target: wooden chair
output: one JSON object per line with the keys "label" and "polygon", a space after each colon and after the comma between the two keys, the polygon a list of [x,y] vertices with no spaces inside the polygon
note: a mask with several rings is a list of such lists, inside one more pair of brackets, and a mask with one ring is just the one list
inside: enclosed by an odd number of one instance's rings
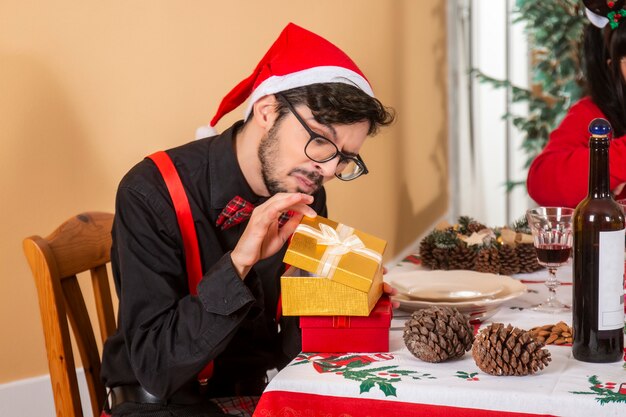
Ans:
{"label": "wooden chair", "polygon": [[102,342],[115,331],[116,326],[106,265],[110,260],[112,213],[88,212],[78,215],[66,221],[47,237],[32,236],[23,240],[23,248],[34,277],[37,289],[55,405],[57,416],[83,416],[68,323],[69,318],[85,373],[94,416],[99,416],[106,397],[105,388],[100,379],[101,360],[93,329],[76,275],[81,272],[90,270],[101,337]]}

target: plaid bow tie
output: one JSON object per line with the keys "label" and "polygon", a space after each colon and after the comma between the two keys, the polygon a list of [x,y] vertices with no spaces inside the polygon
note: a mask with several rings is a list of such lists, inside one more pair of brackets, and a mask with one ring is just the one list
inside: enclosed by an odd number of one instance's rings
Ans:
{"label": "plaid bow tie", "polygon": [[[220,227],[221,230],[226,230],[240,223],[249,219],[255,206],[251,203],[239,196],[235,196],[226,206],[220,214],[216,222],[216,226]],[[281,227],[288,221],[292,214],[292,211],[281,214],[279,221],[279,227]]]}

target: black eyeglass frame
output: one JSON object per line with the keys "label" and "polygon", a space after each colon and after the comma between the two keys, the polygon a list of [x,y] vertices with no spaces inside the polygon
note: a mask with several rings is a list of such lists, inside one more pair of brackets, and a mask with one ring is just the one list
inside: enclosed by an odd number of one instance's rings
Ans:
{"label": "black eyeglass frame", "polygon": [[[356,175],[349,178],[343,178],[340,173],[335,173],[335,176],[342,181],[351,181],[369,173],[369,171],[361,157],[358,154],[354,156],[344,154],[339,150],[334,142],[327,138],[313,131],[295,109],[294,107],[285,96],[280,95],[287,105],[288,109],[305,129],[309,133],[310,137],[304,148],[304,152],[307,157],[314,162],[323,163],[327,162],[339,156],[339,165],[343,161],[348,160],[352,161],[362,170]],[[316,139],[321,139],[326,141],[332,145],[335,149],[335,153],[331,156],[322,160],[318,160],[311,157],[306,150],[310,143]]]}

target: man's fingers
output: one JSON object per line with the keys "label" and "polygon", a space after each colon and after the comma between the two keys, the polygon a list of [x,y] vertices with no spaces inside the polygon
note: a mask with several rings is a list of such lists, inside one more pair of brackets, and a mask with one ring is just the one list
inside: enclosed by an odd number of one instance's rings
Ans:
{"label": "man's fingers", "polygon": [[253,216],[261,219],[263,227],[268,227],[273,222],[277,221],[282,214],[290,211],[311,217],[315,217],[317,213],[307,205],[313,203],[313,197],[309,195],[300,193],[281,193],[272,197],[263,204],[257,207],[253,212]]}
{"label": "man's fingers", "polygon": [[[307,204],[311,204],[314,200],[313,196],[301,193],[293,193],[289,194],[279,194],[271,199],[266,203],[270,203],[269,208],[276,210],[282,213],[291,210],[299,212],[310,217],[316,217],[316,212]],[[271,200],[275,198],[275,202]]]}
{"label": "man's fingers", "polygon": [[383,284],[383,291],[385,294],[392,295],[396,295],[397,293],[397,289],[392,287],[391,286],[389,283],[385,282]]}
{"label": "man's fingers", "polygon": [[312,208],[305,204],[297,204],[289,207],[289,211],[290,211],[311,217],[315,217],[318,215],[317,214]]}
{"label": "man's fingers", "polygon": [[[397,289],[392,287],[389,283],[385,282],[383,284],[383,293],[384,293],[390,296],[396,295],[398,293]],[[395,309],[399,308],[400,306],[399,302],[395,300],[392,300],[392,308]]]}
{"label": "man's fingers", "polygon": [[295,232],[295,230],[299,224],[303,216],[301,213],[294,213],[286,223],[280,228],[278,233],[280,237],[283,241],[287,241],[291,235]]}

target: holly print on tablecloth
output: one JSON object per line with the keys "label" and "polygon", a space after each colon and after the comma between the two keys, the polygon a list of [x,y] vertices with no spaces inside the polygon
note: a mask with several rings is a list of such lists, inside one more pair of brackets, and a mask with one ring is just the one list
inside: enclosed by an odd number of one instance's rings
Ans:
{"label": "holly print on tablecloth", "polygon": [[420,258],[416,255],[412,255],[414,254],[408,256],[402,260],[405,262],[408,262],[416,265],[420,265],[421,263],[421,262]]}
{"label": "holly print on tablecloth", "polygon": [[414,379],[437,379],[427,373],[421,373],[417,371],[398,369],[398,365],[374,366],[373,363],[394,359],[393,355],[385,353],[379,353],[370,355],[358,354],[339,355],[326,353],[302,353],[293,360],[292,366],[310,363],[318,373],[332,373],[341,376],[345,379],[360,382],[360,394],[368,392],[376,385],[387,396],[396,396],[396,389],[393,384],[400,381],[403,376],[410,376]]}
{"label": "holly print on tablecloth", "polygon": [[457,371],[455,375],[456,377],[467,380],[468,381],[478,381],[479,379],[476,375],[479,373],[475,372],[470,373],[462,371]]}
{"label": "holly print on tablecloth", "polygon": [[597,400],[600,404],[613,403],[626,403],[626,382],[617,383],[615,382],[601,382],[596,375],[592,375],[588,380],[591,385],[589,389],[591,391],[570,391],[574,394],[595,395]]}
{"label": "holly print on tablecloth", "polygon": [[416,370],[416,374],[412,375],[411,378],[416,380],[427,379],[437,379],[429,373],[425,373],[417,372]]}

